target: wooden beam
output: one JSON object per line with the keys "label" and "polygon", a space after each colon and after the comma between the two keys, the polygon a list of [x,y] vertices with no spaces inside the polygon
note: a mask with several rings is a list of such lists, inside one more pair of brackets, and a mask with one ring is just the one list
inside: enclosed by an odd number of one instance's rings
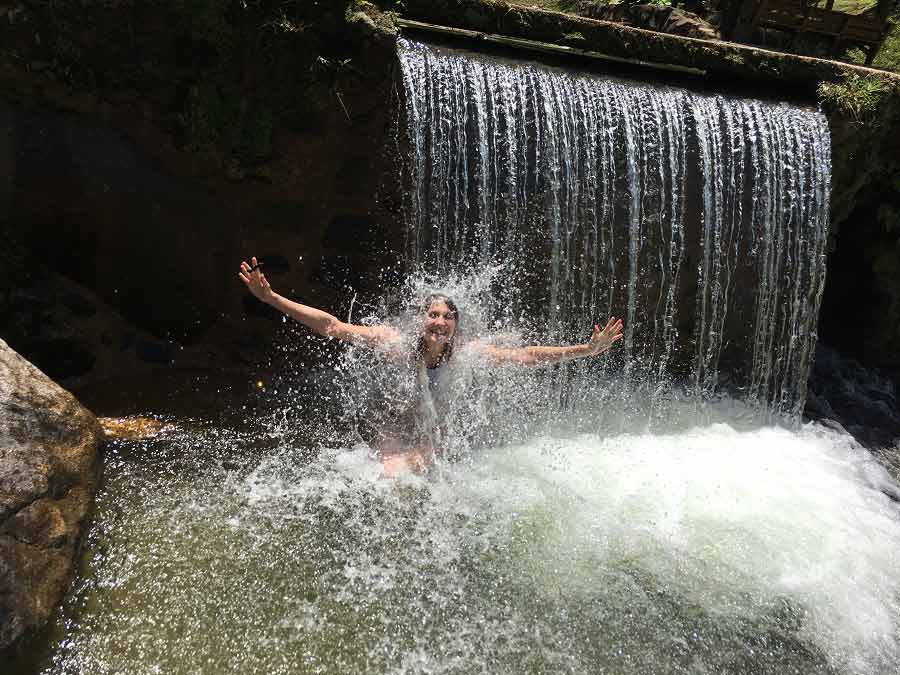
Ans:
{"label": "wooden beam", "polygon": [[701,76],[707,75],[705,70],[686,66],[619,57],[594,51],[561,45],[480,32],[471,30],[425,23],[401,18],[396,18],[395,22],[401,29],[405,28],[470,39],[476,41],[493,43],[518,49],[533,51],[582,57],[642,67]]}

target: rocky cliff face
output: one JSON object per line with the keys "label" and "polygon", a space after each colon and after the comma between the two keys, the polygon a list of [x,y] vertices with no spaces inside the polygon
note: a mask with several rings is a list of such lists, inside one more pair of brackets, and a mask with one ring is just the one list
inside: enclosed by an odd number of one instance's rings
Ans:
{"label": "rocky cliff face", "polygon": [[896,379],[900,373],[900,94],[895,90],[870,82],[852,80],[841,87],[841,96],[826,101],[833,141],[833,190],[832,207],[833,241],[828,262],[828,278],[821,311],[820,336],[842,354],[853,356],[865,365],[887,369]]}
{"label": "rocky cliff face", "polygon": [[[0,255],[0,336],[57,379],[71,384],[185,362],[183,347],[201,343],[220,367],[241,366],[265,356],[282,321],[246,294],[235,276],[239,260],[260,255],[275,289],[345,315],[349,298],[372,296],[400,233],[390,194],[381,183],[389,160],[391,38],[365,12],[352,12],[348,2],[306,3],[62,3],[52,7],[26,2],[0,18],[0,35],[18,56],[0,64],[0,176],[0,233],[9,244]],[[46,293],[45,289],[63,287],[60,276],[84,289],[81,296],[96,298],[94,318],[73,315],[69,293]],[[125,320],[103,315],[107,308]]]}
{"label": "rocky cliff face", "polygon": [[101,464],[99,450],[102,433],[96,418],[66,392],[0,340],[0,651],[10,647],[23,635],[44,625],[69,587],[79,543],[98,482]]}

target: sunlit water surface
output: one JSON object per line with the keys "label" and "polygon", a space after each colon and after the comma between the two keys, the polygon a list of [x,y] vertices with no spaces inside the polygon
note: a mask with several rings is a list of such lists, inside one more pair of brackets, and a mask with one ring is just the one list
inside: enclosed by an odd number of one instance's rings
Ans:
{"label": "sunlit water surface", "polygon": [[221,420],[171,418],[153,439],[116,441],[108,450],[104,481],[85,551],[85,569],[65,610],[65,626],[43,673],[890,673],[900,664],[900,514],[888,494],[897,486],[849,437],[813,424],[796,430],[747,424],[738,405],[726,400],[699,413],[690,407],[670,432],[548,434],[474,451],[460,462],[442,464],[429,475],[385,479],[367,447],[320,449],[321,418],[282,412],[231,426]]}

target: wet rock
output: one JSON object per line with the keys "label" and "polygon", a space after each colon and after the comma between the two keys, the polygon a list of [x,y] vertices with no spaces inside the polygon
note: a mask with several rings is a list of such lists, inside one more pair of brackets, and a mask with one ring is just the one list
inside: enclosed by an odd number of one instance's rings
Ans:
{"label": "wet rock", "polygon": [[171,364],[173,357],[172,345],[141,339],[136,343],[135,348],[138,357],[144,362],[163,365]]}
{"label": "wet rock", "polygon": [[99,477],[101,464],[99,450],[102,434],[98,421],[72,396],[0,340],[0,650],[8,649],[23,635],[44,625],[70,585],[76,554]]}
{"label": "wet rock", "polygon": [[264,264],[264,271],[266,275],[277,274],[288,274],[291,270],[291,264],[283,255],[273,252],[264,252],[259,258]]}
{"label": "wet rock", "polygon": [[126,416],[128,417],[114,418],[108,417],[98,419],[107,440],[143,440],[153,438],[172,428],[162,421],[151,417],[139,416]]}
{"label": "wet rock", "polygon": [[816,349],[814,364],[810,375],[807,402],[805,412],[807,417],[819,421],[827,420],[827,426],[839,425],[869,449],[879,452],[896,445],[900,437],[900,409],[895,386],[891,378],[876,370],[864,368],[855,358],[843,356],[821,342]]}
{"label": "wet rock", "polygon": [[835,420],[828,418],[824,418],[817,420],[821,425],[827,428],[837,432],[841,434],[850,435],[844,426]]}
{"label": "wet rock", "polygon": [[97,305],[83,295],[73,292],[63,293],[60,299],[61,303],[72,312],[76,316],[85,318],[93,316],[97,313]]}
{"label": "wet rock", "polygon": [[0,307],[0,334],[9,346],[52,379],[70,389],[76,389],[105,379],[140,375],[189,363],[201,368],[206,364],[223,364],[229,361],[212,347],[193,348],[179,343],[177,337],[163,337],[150,334],[130,324],[93,292],[67,279],[55,276],[19,289],[8,297],[6,307]]}
{"label": "wet rock", "polygon": [[135,341],[136,337],[134,333],[129,331],[125,331],[121,336],[119,343],[119,349],[124,351],[131,348]]}
{"label": "wet rock", "polygon": [[348,153],[348,155],[341,164],[335,177],[334,189],[337,194],[353,196],[358,186],[372,170],[373,158],[358,152]]}
{"label": "wet rock", "polygon": [[[0,171],[0,190],[10,190],[9,212],[15,215],[32,267],[45,267],[92,291],[98,298],[66,293],[56,300],[72,314],[84,318],[96,313],[98,299],[144,330],[159,335],[172,330],[181,335],[199,335],[217,320],[226,293],[223,269],[230,268],[236,256],[233,252],[238,235],[237,215],[211,193],[165,172],[118,134],[75,117],[50,111],[23,110],[1,101],[0,106],[0,132],[11,138],[9,170]],[[153,291],[148,295],[147,284],[152,279]]]}
{"label": "wet rock", "polygon": [[377,282],[377,276],[373,274],[368,265],[368,259],[357,256],[339,255],[323,256],[318,267],[313,275],[313,279],[318,283],[339,292],[345,292],[351,289],[356,290],[370,290]]}
{"label": "wet rock", "polygon": [[57,380],[78,377],[88,373],[93,367],[96,359],[89,346],[85,344],[84,340],[76,336],[60,336],[33,340],[28,346],[28,357],[38,364],[47,375]]}
{"label": "wet rock", "polygon": [[248,292],[242,299],[242,304],[244,315],[250,317],[265,319],[274,322],[281,321],[283,314],[269,305],[260,301]]}
{"label": "wet rock", "polygon": [[336,252],[341,252],[356,255],[369,255],[384,245],[388,235],[384,227],[371,216],[347,213],[340,213],[333,218],[326,229],[324,239],[324,245]]}
{"label": "wet rock", "polygon": [[303,201],[292,201],[284,200],[275,202],[254,201],[248,217],[248,227],[253,231],[259,230],[284,235],[291,235],[304,232],[308,218],[309,208]]}

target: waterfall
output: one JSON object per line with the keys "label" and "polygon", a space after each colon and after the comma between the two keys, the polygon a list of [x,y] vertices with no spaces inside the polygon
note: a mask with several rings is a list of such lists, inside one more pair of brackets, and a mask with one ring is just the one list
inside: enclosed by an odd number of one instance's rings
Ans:
{"label": "waterfall", "polygon": [[[897,672],[900,661],[900,486],[869,453],[835,425],[759,423],[766,415],[797,417],[803,404],[823,280],[829,186],[829,140],[821,115],[801,108],[647,85],[401,42],[398,119],[410,270],[374,310],[359,302],[352,321],[393,327],[404,339],[378,351],[363,343],[325,352],[319,366],[271,375],[265,386],[207,375],[189,387],[163,382],[151,435],[111,442],[74,590],[45,633],[52,642],[29,673],[281,673],[436,675],[537,673],[878,675]],[[590,325],[609,313],[626,318],[628,334],[608,356],[531,369],[489,362],[479,341],[583,341]],[[421,380],[413,350],[422,329],[422,299],[435,289],[458,300],[460,340],[433,382]],[[412,449],[432,428],[441,446],[426,476],[405,472],[385,481],[383,458]],[[97,399],[133,407],[120,381]],[[891,392],[875,383],[870,392],[879,406]]]}
{"label": "waterfall", "polygon": [[538,321],[547,340],[582,340],[591,325],[613,315],[625,318],[626,335],[618,349],[629,377],[651,392],[676,381],[702,399],[726,386],[772,414],[797,419],[802,411],[816,337],[816,323],[824,283],[830,185],[830,140],[824,115],[795,105],[699,93],[678,87],[640,83],[428,45],[404,39],[399,42],[405,210],[410,265],[446,276],[499,264],[503,271],[491,297],[495,315]]}
{"label": "waterfall", "polygon": [[[802,403],[822,285],[829,185],[829,139],[820,115],[800,108],[583,75],[403,42],[400,113],[410,273],[373,313],[353,320],[396,328],[409,342],[380,351],[350,344],[329,365],[275,375],[264,386],[206,375],[190,387],[163,382],[151,434],[111,442],[78,575],[63,609],[26,656],[28,673],[276,673],[452,675],[533,673],[883,675],[900,664],[900,487],[869,453],[835,425],[759,424],[758,410],[796,417]],[[589,324],[611,312],[628,320],[628,335],[609,356],[532,369],[487,363],[477,339],[583,340]],[[457,298],[465,338],[433,383],[418,382],[411,349],[421,330],[421,298],[432,289]],[[404,449],[404,427],[425,402],[441,404],[440,453],[426,476],[405,472],[385,481],[379,437]],[[99,399],[133,407],[118,379]],[[870,393],[879,406],[890,392],[876,382]],[[641,404],[658,396],[647,425]],[[616,423],[616,396],[627,414]]]}

